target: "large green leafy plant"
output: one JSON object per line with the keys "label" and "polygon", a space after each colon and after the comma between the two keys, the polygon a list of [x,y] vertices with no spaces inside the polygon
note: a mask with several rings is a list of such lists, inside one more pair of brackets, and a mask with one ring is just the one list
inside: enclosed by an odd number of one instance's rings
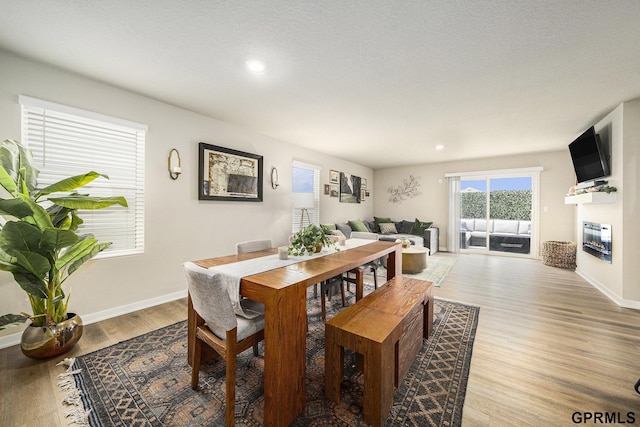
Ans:
{"label": "large green leafy plant", "polygon": [[31,319],[34,326],[53,325],[66,319],[69,297],[62,289],[63,282],[83,264],[109,246],[109,242],[98,242],[92,234],[78,234],[77,229],[84,222],[78,215],[77,209],[101,209],[115,204],[127,207],[125,197],[92,197],[75,191],[99,177],[109,178],[96,172],[70,177],[41,189],[37,189],[37,177],[40,171],[35,167],[31,153],[17,141],[5,140],[0,146],[0,185],[5,191],[0,190],[0,228],[0,269],[11,273],[18,284],[27,294],[33,314],[8,314],[0,317],[0,329],[10,324]]}

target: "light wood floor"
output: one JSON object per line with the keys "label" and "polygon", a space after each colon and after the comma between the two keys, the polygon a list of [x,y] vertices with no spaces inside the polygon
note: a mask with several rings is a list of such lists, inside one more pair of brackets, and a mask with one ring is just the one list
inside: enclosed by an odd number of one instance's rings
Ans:
{"label": "light wood floor", "polygon": [[[475,255],[459,255],[457,262],[441,288],[436,289],[436,296],[481,306],[463,415],[463,426],[571,426],[573,412],[620,412],[623,422],[628,412],[634,412],[636,425],[640,424],[640,397],[632,388],[640,373],[640,311],[620,308],[573,272],[546,266],[535,260]],[[0,426],[66,426],[56,376],[65,369],[55,365],[62,357],[44,363],[24,358],[17,346],[0,351]],[[186,302],[182,300],[87,326],[80,342],[67,357],[83,354],[176,322],[186,317]]]}

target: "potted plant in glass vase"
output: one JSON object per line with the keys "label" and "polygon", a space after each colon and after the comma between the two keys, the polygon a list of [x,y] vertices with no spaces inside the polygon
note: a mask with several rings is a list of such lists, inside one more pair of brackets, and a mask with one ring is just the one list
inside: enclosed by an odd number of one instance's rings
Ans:
{"label": "potted plant in glass vase", "polygon": [[95,197],[75,191],[100,177],[109,178],[94,171],[70,177],[40,189],[36,188],[39,171],[34,163],[31,153],[19,142],[12,140],[4,140],[0,147],[0,211],[0,270],[11,273],[15,281],[26,293],[33,312],[0,316],[0,329],[30,319],[32,323],[23,332],[21,346],[23,353],[31,358],[45,358],[66,352],[75,344],[82,334],[82,322],[78,314],[68,313],[69,295],[64,293],[63,286],[65,280],[83,264],[109,246],[111,242],[98,242],[92,234],[79,234],[78,229],[83,222],[78,213],[78,209],[100,209],[115,205],[127,207],[127,203],[123,196],[107,197]]}

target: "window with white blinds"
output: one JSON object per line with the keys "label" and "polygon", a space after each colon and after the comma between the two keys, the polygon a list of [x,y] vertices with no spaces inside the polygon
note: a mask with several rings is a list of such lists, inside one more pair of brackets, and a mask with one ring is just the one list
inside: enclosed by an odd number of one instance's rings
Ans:
{"label": "window with white blinds", "polygon": [[99,210],[80,210],[79,215],[84,221],[78,231],[84,233],[93,233],[100,242],[112,242],[111,246],[97,256],[102,257],[136,254],[144,252],[144,151],[147,126],[133,122],[25,96],[20,96],[19,101],[22,107],[22,143],[32,151],[35,163],[40,170],[38,178],[39,189],[65,178],[93,171],[106,175],[110,179],[100,178],[79,189],[80,193],[103,197],[125,196],[129,208],[114,206]]}
{"label": "window with white blinds", "polygon": [[[309,221],[313,224],[319,225],[320,217],[319,199],[320,197],[320,167],[298,161],[294,161],[292,165],[292,229],[293,233],[298,232],[302,221],[303,227],[309,225]],[[297,201],[301,193],[309,193],[313,194],[313,206],[306,208],[309,218],[307,219],[306,212],[303,216],[303,210],[295,206]]]}

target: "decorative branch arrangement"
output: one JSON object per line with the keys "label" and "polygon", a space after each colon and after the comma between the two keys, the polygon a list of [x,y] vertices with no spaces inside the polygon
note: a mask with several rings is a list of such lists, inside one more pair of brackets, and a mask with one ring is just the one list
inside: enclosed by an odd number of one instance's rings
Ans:
{"label": "decorative branch arrangement", "polygon": [[409,175],[409,177],[403,180],[403,184],[396,187],[389,187],[386,191],[392,194],[388,197],[390,202],[398,204],[407,199],[415,197],[423,193],[417,190],[420,185],[419,181],[420,177],[414,177],[413,175]]}

